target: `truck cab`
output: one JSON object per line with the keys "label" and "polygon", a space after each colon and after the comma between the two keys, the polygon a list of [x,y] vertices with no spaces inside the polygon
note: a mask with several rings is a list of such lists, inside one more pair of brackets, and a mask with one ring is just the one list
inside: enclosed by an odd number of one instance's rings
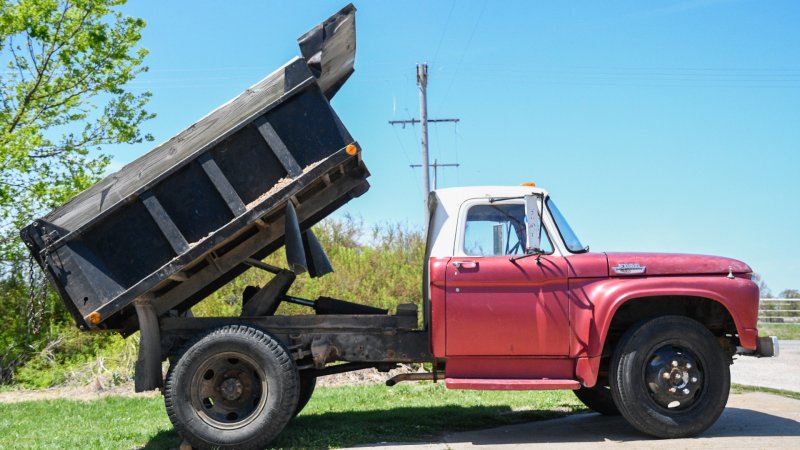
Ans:
{"label": "truck cab", "polygon": [[531,183],[520,186],[469,187],[437,190],[430,195],[426,271],[425,312],[429,318],[432,356],[445,362],[445,382],[450,389],[572,389],[588,407],[607,414],[623,414],[637,429],[663,438],[699,433],[715,421],[726,404],[730,381],[729,366],[735,353],[774,356],[778,342],[773,338],[757,337],[758,288],[751,278],[753,269],[739,260],[714,256],[658,253],[594,253],[582,244],[547,192]]}

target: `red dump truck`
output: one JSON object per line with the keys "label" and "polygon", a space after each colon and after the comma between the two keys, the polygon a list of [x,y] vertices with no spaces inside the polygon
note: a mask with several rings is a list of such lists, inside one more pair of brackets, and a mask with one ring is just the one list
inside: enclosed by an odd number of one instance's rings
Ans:
{"label": "red dump truck", "polygon": [[[136,391],[161,388],[170,420],[187,442],[198,448],[260,448],[272,441],[311,398],[317,377],[371,367],[386,371],[401,363],[430,363],[432,372],[399,375],[388,381],[443,380],[448,388],[516,390],[570,389],[590,408],[604,414],[621,414],[638,430],[657,437],[692,437],[712,425],[725,407],[730,385],[729,367],[735,354],[771,356],[777,353],[777,340],[757,335],[758,292],[749,265],[721,257],[649,253],[598,253],[583,246],[547,192],[534,186],[453,188],[431,192],[421,300],[421,327],[417,304],[400,305],[393,313],[337,298],[302,299],[288,294],[293,281],[301,272],[319,278],[333,269],[310,227],[369,188],[362,150],[328,103],[352,72],[355,53],[355,8],[350,4],[299,39],[301,55],[193,125],[20,231],[23,239],[83,331],[116,330],[124,335],[141,332],[135,379]],[[191,307],[248,269],[272,273],[270,281],[243,291],[240,317],[191,317]],[[307,305],[310,314],[293,316],[274,315],[281,301]],[[265,264],[262,259],[283,246],[287,256],[286,268]],[[171,361],[167,375],[161,371],[164,360]]]}

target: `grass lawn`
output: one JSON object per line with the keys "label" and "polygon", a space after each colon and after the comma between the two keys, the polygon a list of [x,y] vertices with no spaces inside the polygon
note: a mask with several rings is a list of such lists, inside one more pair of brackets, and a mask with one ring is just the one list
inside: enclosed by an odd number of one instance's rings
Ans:
{"label": "grass lawn", "polygon": [[[531,392],[467,391],[446,390],[442,384],[422,383],[401,385],[390,388],[380,385],[319,388],[301,415],[294,419],[274,444],[279,447],[325,448],[388,441],[419,441],[447,432],[491,427],[565,415],[571,412],[585,409],[570,391],[535,391]],[[182,442],[168,420],[161,397],[141,398],[109,397],[95,401],[50,400],[0,404],[0,448],[71,448],[126,449],[144,447],[151,449],[175,448]]]}
{"label": "grass lawn", "polygon": [[759,335],[764,336],[776,336],[781,340],[800,340],[800,323],[759,323],[758,326]]}
{"label": "grass lawn", "polygon": [[797,400],[800,400],[800,393],[792,391],[762,387],[744,385],[736,384],[732,384],[731,389],[731,394],[736,394],[750,392],[759,392],[782,396],[790,398]]}

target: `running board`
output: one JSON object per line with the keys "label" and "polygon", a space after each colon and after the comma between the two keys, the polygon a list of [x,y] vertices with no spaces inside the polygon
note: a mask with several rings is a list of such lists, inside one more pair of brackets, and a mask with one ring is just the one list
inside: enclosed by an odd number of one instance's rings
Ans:
{"label": "running board", "polygon": [[581,387],[580,382],[568,379],[478,379],[456,378],[445,378],[445,386],[450,389],[494,390],[555,390],[566,389],[575,390]]}

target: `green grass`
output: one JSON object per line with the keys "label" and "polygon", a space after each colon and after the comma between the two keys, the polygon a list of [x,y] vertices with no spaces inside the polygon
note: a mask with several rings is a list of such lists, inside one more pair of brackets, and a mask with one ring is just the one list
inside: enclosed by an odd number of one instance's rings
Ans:
{"label": "green grass", "polygon": [[[569,391],[500,392],[496,391],[447,391],[442,384],[421,383],[402,385],[390,388],[379,385],[330,388],[319,388],[305,410],[287,427],[274,444],[283,448],[324,448],[383,442],[408,442],[434,439],[443,433],[491,427],[557,417],[585,409]],[[161,397],[135,398],[109,397],[93,401],[55,400],[33,401],[0,405],[0,448],[129,449],[134,448],[161,449],[175,448],[182,442],[167,418]],[[733,385],[731,393],[762,392],[800,399],[800,393],[739,385]]]}
{"label": "green grass", "polygon": [[103,399],[88,402],[69,400],[55,400],[35,401],[7,404],[0,404],[0,448],[41,448],[126,449],[148,445],[158,448],[177,447],[180,443],[164,411],[162,398],[140,398],[108,397]]}
{"label": "green grass", "polygon": [[800,400],[800,392],[797,392],[779,389],[736,384],[731,385],[731,394],[736,394],[750,392],[761,392],[776,395],[782,396],[798,400]]}
{"label": "green grass", "polygon": [[758,325],[759,335],[776,336],[782,340],[800,340],[800,323],[759,323]]}
{"label": "green grass", "polygon": [[[319,388],[306,408],[286,429],[274,443],[278,447],[326,448],[388,441],[403,442],[425,440],[447,432],[485,428],[561,416],[584,409],[570,391],[505,392],[495,391],[447,391],[442,384],[423,383],[401,385],[390,388],[381,385]],[[53,400],[0,404],[0,448],[52,448],[123,449],[143,447],[150,449],[175,448],[182,442],[167,418],[161,398],[136,398],[110,397],[93,401]]]}

